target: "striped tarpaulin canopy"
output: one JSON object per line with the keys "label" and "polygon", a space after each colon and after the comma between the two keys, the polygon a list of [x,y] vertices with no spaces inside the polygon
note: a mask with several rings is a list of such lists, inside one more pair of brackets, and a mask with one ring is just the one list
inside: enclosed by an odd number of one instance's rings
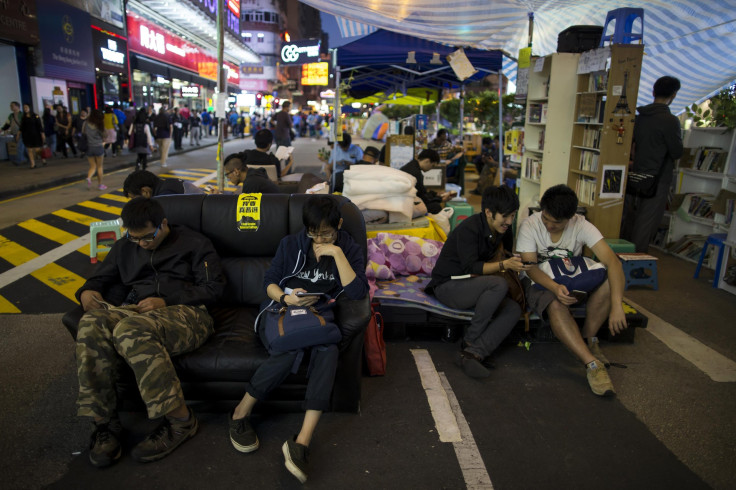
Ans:
{"label": "striped tarpaulin canopy", "polygon": [[638,103],[642,105],[652,102],[651,92],[654,81],[662,75],[676,76],[682,81],[682,88],[672,106],[674,113],[683,110],[686,105],[706,99],[736,79],[736,0],[494,0],[343,0],[301,0],[321,11],[341,17],[347,22],[362,24],[452,45],[501,50],[511,57],[516,57],[519,49],[527,45],[529,12],[534,14],[533,54],[542,56],[556,52],[558,32],[575,25],[603,25],[608,11],[624,7],[644,9],[644,35],[645,53],[642,70]]}

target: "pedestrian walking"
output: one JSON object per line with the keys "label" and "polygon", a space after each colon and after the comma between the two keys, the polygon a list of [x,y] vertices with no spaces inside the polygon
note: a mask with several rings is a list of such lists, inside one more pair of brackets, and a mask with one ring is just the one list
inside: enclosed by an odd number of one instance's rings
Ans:
{"label": "pedestrian walking", "polygon": [[113,156],[116,151],[115,144],[117,140],[117,134],[118,120],[111,106],[106,106],[104,110],[104,154],[107,155],[107,149],[112,148]]}
{"label": "pedestrian walking", "polygon": [[105,123],[103,113],[96,109],[91,111],[90,115],[83,124],[82,129],[82,134],[87,140],[87,149],[86,153],[89,164],[89,168],[87,176],[87,185],[91,190],[92,184],[91,178],[97,173],[98,190],[104,190],[108,188],[103,182],[103,162],[105,154],[105,150],[103,146],[106,134],[104,127]]}
{"label": "pedestrian walking", "polygon": [[179,112],[179,108],[174,108],[174,112],[171,118],[173,127],[173,134],[174,146],[175,150],[182,150],[183,126],[183,119]]}
{"label": "pedestrian walking", "polygon": [[42,118],[42,122],[46,141],[45,143],[52,151],[55,157],[56,143],[56,133],[55,129],[56,119],[54,114],[52,114],[52,110],[50,106],[46,106],[43,113]]}
{"label": "pedestrian walking", "polygon": [[133,140],[133,147],[131,151],[137,154],[136,170],[145,170],[147,165],[147,159],[153,149],[153,140],[149,125],[147,124],[148,116],[146,108],[141,108],[136,115],[135,122],[131,126],[129,135]]}
{"label": "pedestrian walking", "polygon": [[66,159],[68,157],[67,144],[75,157],[78,154],[72,136],[72,119],[71,115],[63,105],[59,104],[57,107],[57,151],[61,152]]}
{"label": "pedestrian walking", "polygon": [[[72,133],[74,142],[78,145],[82,132],[82,127],[88,116],[91,110],[92,109],[82,109],[79,114],[72,119]],[[80,155],[83,159],[85,156],[85,152],[80,150]]]}
{"label": "pedestrian walking", "polygon": [[196,143],[197,146],[200,146],[201,126],[201,119],[196,110],[192,111],[189,119],[190,127],[190,136],[189,140],[190,142],[190,146],[192,146]]}
{"label": "pedestrian walking", "polygon": [[154,132],[157,145],[161,154],[160,161],[162,167],[167,167],[167,162],[168,154],[171,142],[171,138],[173,130],[173,125],[171,117],[167,112],[166,108],[161,107],[158,114],[153,121],[154,125]]}
{"label": "pedestrian walking", "polygon": [[21,106],[19,102],[13,100],[10,104],[11,112],[2,128],[3,131],[7,131],[13,137],[16,144],[16,151],[15,155],[11,155],[11,159],[16,166],[21,165],[25,160],[25,150],[22,139],[20,136],[20,129],[21,121],[23,116],[21,112]]}
{"label": "pedestrian walking", "polygon": [[[35,156],[41,149],[45,140],[45,136],[40,117],[34,113],[29,104],[23,104],[23,114],[20,127],[20,134],[23,144],[27,151],[31,169],[36,169]],[[43,165],[47,163],[45,159],[42,159]]]}

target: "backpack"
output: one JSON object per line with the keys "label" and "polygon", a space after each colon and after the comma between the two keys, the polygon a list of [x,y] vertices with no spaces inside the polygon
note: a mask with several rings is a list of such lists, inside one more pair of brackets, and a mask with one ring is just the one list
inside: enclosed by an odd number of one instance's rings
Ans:
{"label": "backpack", "polygon": [[142,147],[144,148],[148,146],[147,137],[145,130],[145,124],[141,123],[135,124],[134,137],[134,147]]}

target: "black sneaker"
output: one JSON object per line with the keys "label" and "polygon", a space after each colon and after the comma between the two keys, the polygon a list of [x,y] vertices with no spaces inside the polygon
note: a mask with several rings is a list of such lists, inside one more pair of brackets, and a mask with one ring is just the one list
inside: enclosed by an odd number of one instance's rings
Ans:
{"label": "black sneaker", "polygon": [[236,420],[232,419],[232,413],[229,419],[229,432],[231,442],[237,451],[244,453],[253,452],[259,448],[259,440],[255,431],[250,422],[250,417],[246,417]]}
{"label": "black sneaker", "polygon": [[193,412],[189,408],[189,420],[184,422],[172,420],[165,416],[159,426],[141,442],[133,448],[131,455],[133,459],[139,462],[151,462],[164,458],[176,449],[181,444],[195,435],[198,429],[198,422]]}
{"label": "black sneaker", "polygon": [[308,459],[309,448],[289,439],[283,444],[282,449],[285,459],[285,465],[289,472],[297,478],[301,483],[305,483],[307,479]]}
{"label": "black sneaker", "polygon": [[115,417],[106,422],[101,423],[93,422],[94,430],[90,439],[90,450],[89,459],[91,464],[96,467],[100,468],[109,466],[119,459],[121,455],[121,446],[119,440],[122,430],[122,426],[119,419]]}
{"label": "black sneaker", "polygon": [[490,376],[490,370],[482,364],[482,359],[471,353],[463,350],[455,362],[463,371],[468,376],[472,378],[485,378]]}

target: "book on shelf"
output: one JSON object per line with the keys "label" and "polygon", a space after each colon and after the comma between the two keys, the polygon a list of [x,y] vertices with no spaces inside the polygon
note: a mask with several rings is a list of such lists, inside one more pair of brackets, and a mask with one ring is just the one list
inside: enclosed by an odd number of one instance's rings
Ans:
{"label": "book on shelf", "polygon": [[599,154],[593,151],[581,150],[579,170],[591,172],[597,172],[598,168]]}
{"label": "book on shelf", "polygon": [[603,97],[597,102],[596,113],[596,120],[599,124],[604,122],[605,114],[605,109],[606,101],[605,97]]}
{"label": "book on shelf", "polygon": [[608,72],[606,71],[597,71],[599,72],[594,72],[589,75],[588,92],[598,92],[606,90],[607,86]]}
{"label": "book on shelf", "polygon": [[723,172],[727,158],[728,153],[719,148],[701,147],[697,149],[693,161],[692,168],[698,170],[719,173]]}
{"label": "book on shelf", "polygon": [[542,159],[527,157],[525,164],[525,177],[529,179],[535,180],[539,180],[541,178],[542,164]]}
{"label": "book on shelf", "polygon": [[541,110],[540,121],[542,123],[546,123],[547,119],[548,105],[547,103],[543,103],[541,106]]}
{"label": "book on shelf", "polygon": [[544,128],[540,131],[538,145],[538,150],[543,151],[544,149],[544,144],[546,128]]}
{"label": "book on shelf", "polygon": [[576,183],[576,193],[581,204],[594,205],[597,183],[597,179],[583,176],[580,176]]}
{"label": "book on shelf", "polygon": [[542,104],[538,104],[532,103],[529,107],[529,123],[542,123]]}
{"label": "book on shelf", "polygon": [[589,128],[583,129],[583,135],[582,146],[588,148],[593,148],[598,149],[600,144],[601,129]]}
{"label": "book on shelf", "polygon": [[714,223],[725,225],[730,225],[734,212],[734,205],[736,202],[736,192],[733,192],[726,189],[721,189],[713,202],[712,207],[714,214]]}
{"label": "book on shelf", "polygon": [[[688,234],[681,237],[676,241],[672,242],[667,246],[667,250],[671,253],[695,260],[698,259],[706,240],[707,236],[696,234]],[[708,252],[706,255],[706,261],[708,260],[712,249],[710,246]]]}
{"label": "book on shelf", "polygon": [[679,208],[677,209],[676,214],[682,219],[686,221],[691,221],[693,217],[707,219],[712,219],[714,214],[712,207],[715,196],[707,194],[692,193],[690,194],[686,194]]}

